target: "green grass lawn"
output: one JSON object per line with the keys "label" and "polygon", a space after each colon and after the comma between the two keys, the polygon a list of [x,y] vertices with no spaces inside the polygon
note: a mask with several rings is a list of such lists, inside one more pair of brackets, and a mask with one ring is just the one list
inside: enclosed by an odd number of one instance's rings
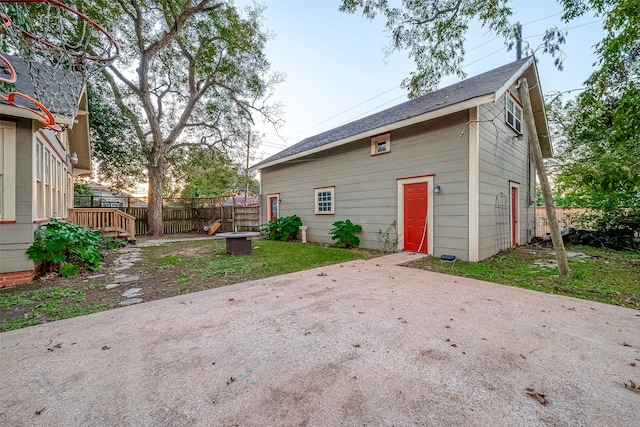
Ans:
{"label": "green grass lawn", "polygon": [[[131,287],[142,288],[143,300],[147,301],[196,292],[245,281],[264,278],[326,265],[379,256],[380,252],[356,249],[352,250],[317,245],[259,240],[253,241],[253,254],[232,256],[226,253],[224,240],[197,240],[164,244],[160,246],[142,248],[143,260],[125,272],[130,275],[139,275],[139,280],[114,289],[106,289],[106,285],[114,283],[116,272],[111,265],[118,255],[111,251],[102,270],[68,278],[59,277],[23,285],[0,289],[0,332],[88,314],[119,307],[120,302],[125,299],[121,295],[124,290]],[[106,277],[90,278],[97,273],[106,273]]]}
{"label": "green grass lawn", "polygon": [[476,263],[457,261],[453,263],[445,263],[433,256],[410,262],[407,266],[433,271],[477,279],[551,293],[559,294],[633,308],[640,309],[640,254],[632,252],[623,252],[583,246],[568,247],[569,251],[585,253],[587,258],[569,258],[571,273],[569,278],[559,278],[557,268],[540,267],[534,263],[539,260],[544,261],[555,259],[553,249],[528,247],[526,246],[504,251],[486,260]]}
{"label": "green grass lawn", "polygon": [[[0,289],[0,332],[62,319],[84,315],[119,307],[123,291],[132,287],[141,288],[144,301],[160,299],[327,265],[380,256],[381,252],[365,250],[350,250],[309,244],[289,243],[261,240],[253,241],[253,254],[234,256],[226,254],[224,240],[202,240],[170,243],[155,247],[142,248],[142,260],[125,273],[139,275],[139,280],[114,289],[106,289],[106,285],[113,283],[118,272],[112,268],[117,253],[110,251],[103,270],[68,278],[60,277],[12,287]],[[444,263],[434,256],[410,262],[407,266],[569,296],[640,309],[640,254],[583,247],[570,247],[570,251],[586,253],[588,258],[570,258],[571,278],[558,278],[557,269],[537,266],[535,261],[547,261],[555,258],[553,251],[547,248],[534,248],[525,246],[505,251],[484,261],[476,263],[462,262]],[[95,273],[106,273],[103,277],[92,278]]]}

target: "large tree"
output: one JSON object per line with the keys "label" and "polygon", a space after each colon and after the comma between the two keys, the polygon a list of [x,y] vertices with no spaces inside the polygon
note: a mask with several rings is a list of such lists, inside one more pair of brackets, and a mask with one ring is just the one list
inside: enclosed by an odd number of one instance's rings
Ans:
{"label": "large tree", "polygon": [[114,95],[116,104],[123,117],[130,122],[135,138],[143,153],[149,186],[149,217],[150,235],[163,234],[162,219],[162,190],[168,170],[168,159],[172,152],[190,146],[215,146],[223,150],[243,140],[247,128],[256,113],[269,120],[276,120],[277,106],[266,105],[272,85],[281,80],[278,74],[269,74],[269,63],[263,54],[268,35],[260,27],[262,10],[258,7],[251,7],[240,12],[231,3],[208,0],[118,0],[111,2],[100,1],[83,3],[84,12],[92,16],[99,16],[118,41],[121,51],[121,59],[110,66],[104,76]]}

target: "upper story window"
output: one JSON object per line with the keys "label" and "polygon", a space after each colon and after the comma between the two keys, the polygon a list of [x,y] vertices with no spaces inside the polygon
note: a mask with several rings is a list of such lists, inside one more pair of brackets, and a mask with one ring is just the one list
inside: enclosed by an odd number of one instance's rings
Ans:
{"label": "upper story window", "polygon": [[513,128],[519,134],[523,133],[522,128],[523,110],[519,103],[514,99],[511,95],[507,94],[506,105],[506,120],[507,124]]}
{"label": "upper story window", "polygon": [[375,155],[382,154],[390,152],[391,147],[390,144],[390,133],[385,133],[387,134],[378,135],[371,138],[371,155]]}
{"label": "upper story window", "polygon": [[335,205],[335,201],[334,197],[335,187],[325,187],[321,188],[316,188],[314,196],[315,196],[315,214],[334,214]]}

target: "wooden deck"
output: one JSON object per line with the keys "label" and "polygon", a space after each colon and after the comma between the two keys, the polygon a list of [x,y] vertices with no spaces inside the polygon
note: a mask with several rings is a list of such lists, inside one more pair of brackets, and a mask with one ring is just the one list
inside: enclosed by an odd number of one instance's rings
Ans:
{"label": "wooden deck", "polygon": [[116,208],[74,208],[69,210],[69,222],[87,229],[95,231],[99,231],[105,236],[116,237],[133,243],[136,241],[135,232],[135,217],[124,212]]}

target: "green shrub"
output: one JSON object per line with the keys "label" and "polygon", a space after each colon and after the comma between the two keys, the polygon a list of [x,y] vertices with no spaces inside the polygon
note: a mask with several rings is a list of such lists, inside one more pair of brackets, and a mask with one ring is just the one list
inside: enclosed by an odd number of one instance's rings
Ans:
{"label": "green shrub", "polygon": [[296,239],[298,230],[302,223],[301,219],[296,214],[291,216],[283,217],[272,220],[262,226],[262,231],[266,236],[268,240],[290,241]]}
{"label": "green shrub", "polygon": [[631,209],[620,209],[606,212],[586,214],[581,217],[580,221],[584,227],[591,230],[576,230],[570,234],[570,242],[576,244],[581,244],[598,247],[603,247],[618,250],[640,251],[640,208],[635,208]]}
{"label": "green shrub", "polygon": [[354,224],[348,219],[345,221],[337,221],[333,223],[333,228],[330,232],[331,237],[337,246],[343,246],[347,248],[360,246],[360,239],[354,234],[362,232],[362,228],[360,225]]}
{"label": "green shrub", "polygon": [[79,266],[74,264],[67,263],[65,264],[60,265],[59,270],[60,276],[64,277],[68,277],[77,275],[79,272],[80,268]]}
{"label": "green shrub", "polygon": [[93,270],[99,269],[103,255],[98,249],[102,244],[100,232],[93,232],[76,225],[52,219],[47,224],[42,226],[38,232],[39,236],[33,244],[27,250],[28,258],[41,263],[39,268],[41,273],[58,270],[64,275],[76,275],[81,266]]}

